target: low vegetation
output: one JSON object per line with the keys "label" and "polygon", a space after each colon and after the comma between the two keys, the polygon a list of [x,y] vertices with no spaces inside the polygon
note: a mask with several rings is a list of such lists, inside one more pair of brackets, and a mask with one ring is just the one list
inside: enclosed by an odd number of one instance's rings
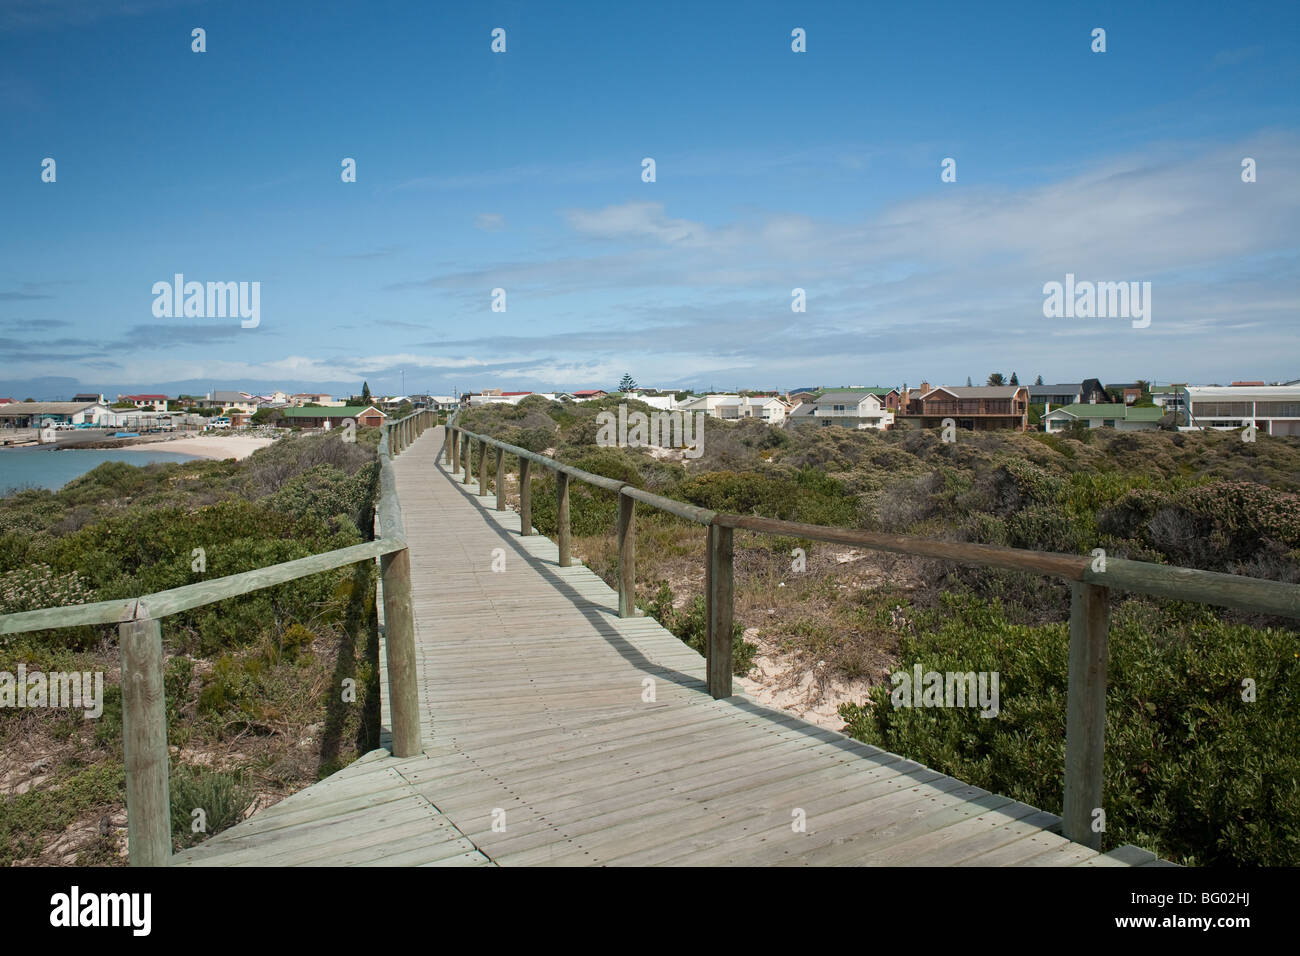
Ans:
{"label": "low vegetation", "polygon": [[[1107,555],[1300,583],[1300,441],[1263,435],[1245,443],[1238,433],[1088,432],[1070,435],[962,432],[951,445],[928,431],[859,432],[838,428],[773,429],[760,422],[707,422],[701,458],[658,450],[597,447],[597,413],[616,409],[621,399],[567,405],[530,397],[516,406],[486,406],[462,415],[461,425],[663,495],[714,509],[813,523],[1081,554],[1103,547]],[[1069,588],[1054,579],[737,532],[736,539],[737,628],[805,680],[810,698],[849,684],[866,690],[838,707],[846,732],[986,788],[1060,813],[1063,762]],[[1300,768],[1292,742],[1300,728],[1300,630],[1288,619],[1115,594],[1108,699],[1105,845],[1134,843],[1188,864],[1300,865]],[[642,507],[637,517],[638,603],[691,645],[698,646],[703,587],[703,529]],[[890,674],[917,663],[926,669],[1000,672],[1002,709],[997,720],[958,708],[893,708]],[[617,566],[614,496],[571,483],[574,553],[613,585]],[[554,491],[544,475],[534,484],[534,523],[542,533],[554,534]],[[755,659],[755,647],[738,644],[738,673]],[[1254,701],[1243,700],[1246,678],[1257,688]]]}
{"label": "low vegetation", "polygon": [[[284,439],[242,461],[133,466],[107,462],[57,492],[26,490],[0,500],[0,613],[137,596],[368,541],[377,487],[376,432],[362,430],[355,444],[318,436]],[[364,562],[168,617],[162,623],[172,784],[173,831],[178,849],[218,832],[254,810],[331,773],[377,745],[379,726],[374,570]],[[105,708],[99,719],[85,719],[78,710],[3,708],[0,716],[0,863],[89,864],[123,863],[125,825],[119,656],[114,627],[77,627],[0,638],[0,671],[103,671]],[[343,702],[343,680],[355,681],[355,703]]]}

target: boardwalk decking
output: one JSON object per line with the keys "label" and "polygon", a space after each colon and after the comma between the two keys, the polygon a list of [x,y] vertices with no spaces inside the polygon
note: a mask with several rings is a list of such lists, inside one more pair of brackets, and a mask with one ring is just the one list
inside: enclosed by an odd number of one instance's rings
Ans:
{"label": "boardwalk decking", "polygon": [[[175,858],[176,865],[405,864],[445,865],[844,864],[901,865],[1159,865],[1155,856],[1130,846],[1102,855],[1053,833],[1058,818],[738,696],[716,702],[705,692],[703,659],[649,618],[618,619],[616,593],[585,567],[558,568],[556,544],[539,535],[520,537],[517,513],[492,511],[496,497],[475,497],[476,484],[452,480],[439,460],[443,429],[430,429],[394,462],[411,557],[424,754],[401,760],[378,750],[331,777]],[[491,568],[504,554],[504,572]]]}

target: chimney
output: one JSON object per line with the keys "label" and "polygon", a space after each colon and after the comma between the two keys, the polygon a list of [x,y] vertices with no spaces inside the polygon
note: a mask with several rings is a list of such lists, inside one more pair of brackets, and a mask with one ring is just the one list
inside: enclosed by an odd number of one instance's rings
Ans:
{"label": "chimney", "polygon": [[919,390],[921,395],[923,395],[928,392],[931,388],[930,384],[926,381],[923,380],[919,386]]}

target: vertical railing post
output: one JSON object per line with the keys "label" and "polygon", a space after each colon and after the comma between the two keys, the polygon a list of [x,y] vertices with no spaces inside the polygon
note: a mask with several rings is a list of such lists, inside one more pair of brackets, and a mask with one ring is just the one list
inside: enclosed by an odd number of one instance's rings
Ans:
{"label": "vertical railing post", "polygon": [[405,548],[380,557],[384,613],[384,633],[392,730],[392,754],[398,757],[416,756],[421,750],[419,706],[417,687],[414,624],[411,589],[409,551]]}
{"label": "vertical railing post", "polygon": [[519,482],[520,496],[520,519],[521,527],[520,534],[524,536],[531,535],[532,531],[530,470],[531,460],[521,457],[520,462]]}
{"label": "vertical railing post", "polygon": [[1072,584],[1067,700],[1067,718],[1062,833],[1070,840],[1099,850],[1102,844],[1102,831],[1094,827],[1094,820],[1105,820],[1094,812],[1102,808],[1104,764],[1105,706],[1108,655],[1109,591],[1105,587],[1077,582]]}
{"label": "vertical railing post", "polygon": [[722,699],[732,696],[732,689],[734,590],[733,563],[733,528],[712,524],[709,528],[707,585],[709,593],[707,604],[707,683],[709,692],[714,699]]}
{"label": "vertical railing post", "polygon": [[635,499],[620,492],[619,497],[618,531],[619,565],[619,618],[635,617]]}
{"label": "vertical railing post", "polygon": [[487,477],[488,445],[484,442],[480,442],[479,466],[478,481],[478,496],[486,496],[488,492]]}
{"label": "vertical railing post", "polygon": [[171,857],[171,831],[168,757],[161,631],[160,622],[148,617],[119,624],[119,637],[122,674],[121,678],[129,861],[132,866],[166,866]]}
{"label": "vertical railing post", "polygon": [[454,456],[454,429],[447,427],[444,430],[444,443],[443,450],[444,464],[454,466],[453,462]]}
{"label": "vertical railing post", "polygon": [[569,474],[556,470],[557,498],[557,531],[558,563],[559,567],[568,567],[570,563],[571,542],[570,537],[570,513]]}
{"label": "vertical railing post", "polygon": [[463,454],[462,454],[464,469],[464,473],[462,481],[463,485],[468,485],[471,480],[473,469],[473,448],[472,441],[467,434],[464,438]]}
{"label": "vertical railing post", "polygon": [[496,510],[501,511],[505,510],[505,488],[504,453],[502,449],[497,447],[495,457]]}

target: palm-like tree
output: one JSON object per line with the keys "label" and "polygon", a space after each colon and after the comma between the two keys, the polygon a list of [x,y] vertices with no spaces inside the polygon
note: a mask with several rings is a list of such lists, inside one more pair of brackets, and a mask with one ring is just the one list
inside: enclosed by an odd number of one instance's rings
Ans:
{"label": "palm-like tree", "polygon": [[1000,386],[1006,384],[1003,374],[999,372],[995,372],[990,374],[987,381],[987,385],[992,386]]}

